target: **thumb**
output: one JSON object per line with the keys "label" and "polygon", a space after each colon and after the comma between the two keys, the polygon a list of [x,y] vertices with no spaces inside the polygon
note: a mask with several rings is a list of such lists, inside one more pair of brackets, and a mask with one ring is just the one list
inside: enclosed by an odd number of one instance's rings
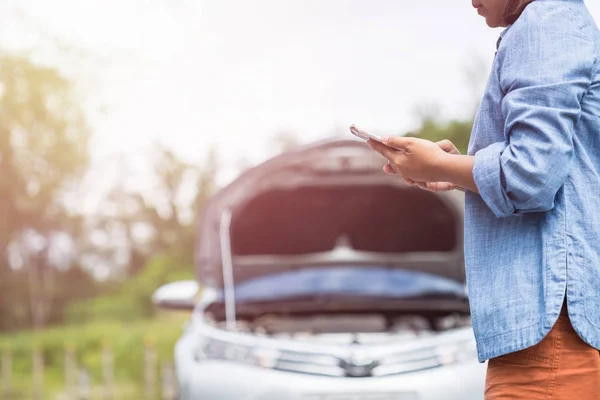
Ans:
{"label": "thumb", "polygon": [[445,139],[437,142],[435,143],[444,151],[448,153],[455,154],[459,154],[459,152],[455,145],[449,140]]}
{"label": "thumb", "polygon": [[414,140],[414,138],[407,137],[391,136],[386,136],[382,137],[382,142],[387,146],[392,147],[398,150],[406,150],[406,149]]}

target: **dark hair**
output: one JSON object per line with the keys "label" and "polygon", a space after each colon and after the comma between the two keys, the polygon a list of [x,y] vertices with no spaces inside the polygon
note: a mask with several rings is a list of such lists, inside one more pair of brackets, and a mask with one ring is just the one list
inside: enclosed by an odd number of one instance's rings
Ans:
{"label": "dark hair", "polygon": [[507,25],[513,24],[520,16],[524,10],[530,3],[535,0],[509,0],[507,5],[505,11],[503,19]]}

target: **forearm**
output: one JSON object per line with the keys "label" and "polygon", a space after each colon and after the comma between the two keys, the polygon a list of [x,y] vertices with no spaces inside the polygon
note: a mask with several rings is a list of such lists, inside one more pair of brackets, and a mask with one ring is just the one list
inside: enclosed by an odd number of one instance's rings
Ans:
{"label": "forearm", "polygon": [[457,186],[475,193],[479,192],[473,176],[474,156],[448,154],[441,160],[439,168],[440,168],[441,180],[449,182]]}

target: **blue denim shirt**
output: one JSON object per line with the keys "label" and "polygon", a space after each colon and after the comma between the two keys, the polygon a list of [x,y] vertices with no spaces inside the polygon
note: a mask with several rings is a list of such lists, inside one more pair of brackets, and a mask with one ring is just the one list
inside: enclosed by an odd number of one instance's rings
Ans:
{"label": "blue denim shirt", "polygon": [[582,339],[594,347],[600,348],[600,80],[599,65],[600,33],[582,0],[536,0],[528,6],[517,21],[502,32],[486,90],[475,119],[468,152],[475,157],[473,175],[480,194],[467,192],[465,214],[465,254],[468,290],[470,299],[473,325],[480,362],[539,343],[556,321],[565,297],[573,326]]}

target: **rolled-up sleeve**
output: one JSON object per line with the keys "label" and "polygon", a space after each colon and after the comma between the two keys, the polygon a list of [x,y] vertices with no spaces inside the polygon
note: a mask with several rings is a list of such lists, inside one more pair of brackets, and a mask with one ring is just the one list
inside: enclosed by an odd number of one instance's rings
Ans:
{"label": "rolled-up sleeve", "polygon": [[504,95],[501,105],[505,122],[504,141],[492,144],[475,153],[473,174],[476,185],[483,200],[497,217],[503,217],[552,210],[557,193],[568,177],[573,155],[574,132],[581,113],[581,103],[591,84],[593,71],[595,67],[595,50],[593,42],[578,29],[577,25],[560,23],[556,18],[564,18],[564,12],[557,12],[536,19],[536,14],[528,14],[528,20],[516,22],[503,40],[497,55],[497,72]]}

